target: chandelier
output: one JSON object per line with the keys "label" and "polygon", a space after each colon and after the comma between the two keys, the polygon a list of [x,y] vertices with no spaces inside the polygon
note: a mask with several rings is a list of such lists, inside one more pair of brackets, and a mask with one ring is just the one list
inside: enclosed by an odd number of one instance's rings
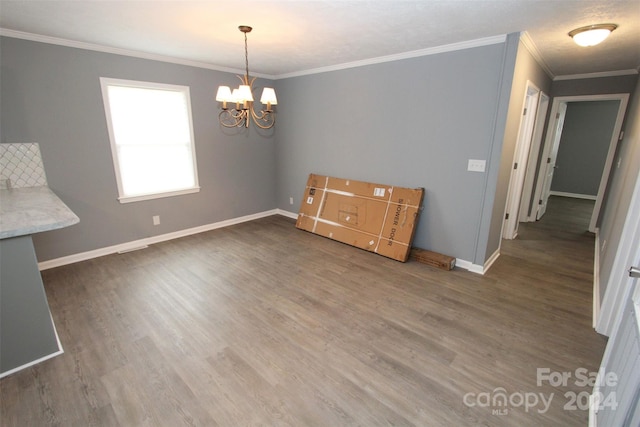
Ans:
{"label": "chandelier", "polygon": [[[248,26],[238,26],[239,30],[244,33],[246,74],[243,76],[236,76],[241,80],[241,84],[231,92],[230,86],[219,86],[216,95],[216,101],[221,102],[221,111],[219,114],[219,120],[221,125],[228,128],[239,127],[244,127],[248,128],[251,120],[260,128],[264,129],[268,129],[273,127],[275,123],[275,113],[271,106],[277,105],[277,100],[274,88],[264,87],[260,100],[260,102],[267,107],[257,113],[254,109],[253,86],[256,77],[250,78],[249,73],[247,39],[247,33],[251,32],[252,27]],[[232,104],[231,108],[226,104]]]}

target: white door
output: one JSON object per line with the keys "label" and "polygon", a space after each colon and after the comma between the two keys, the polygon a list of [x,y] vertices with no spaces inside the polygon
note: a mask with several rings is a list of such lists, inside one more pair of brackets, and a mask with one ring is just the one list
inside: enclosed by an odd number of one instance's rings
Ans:
{"label": "white door", "polygon": [[621,285],[624,290],[625,298],[618,309],[616,322],[607,344],[592,397],[590,412],[590,425],[601,427],[634,426],[640,426],[640,279],[640,215],[637,220],[634,252],[635,256],[628,257],[633,261],[627,263]]}
{"label": "white door", "polygon": [[554,118],[555,122],[550,138],[551,144],[547,144],[542,162],[544,166],[541,171],[544,169],[544,180],[542,186],[542,192],[539,203],[536,219],[540,219],[546,211],[552,181],[556,166],[556,160],[567,108],[567,102],[563,102],[558,105],[558,107]]}
{"label": "white door", "polygon": [[505,210],[506,213],[503,228],[503,238],[508,239],[514,239],[517,235],[519,220],[519,216],[522,193],[533,133],[540,91],[537,87],[528,81],[522,116],[518,133],[513,163],[507,196],[507,200]]}
{"label": "white door", "polygon": [[540,152],[546,116],[548,111],[550,97],[543,92],[540,92],[540,98],[536,115],[533,134],[527,167],[526,171],[521,200],[521,205],[519,217],[519,222],[534,222],[536,218],[538,202],[536,198],[534,203],[531,202],[534,191],[534,185],[536,174],[536,169]]}
{"label": "white door", "polygon": [[633,279],[626,273],[631,266],[640,267],[640,230],[640,172],[636,178],[634,190],[621,234],[620,241],[617,246],[611,272],[611,277],[607,279],[606,288],[602,303],[598,313],[595,328],[598,333],[609,336],[611,335],[619,316],[621,309],[629,295]]}
{"label": "white door", "polygon": [[[613,334],[609,338],[595,384],[590,407],[590,425],[599,427],[640,426],[640,289],[638,285],[638,279],[634,277],[631,281],[632,292],[621,311],[621,316]],[[640,277],[640,265],[639,263],[636,277]]]}
{"label": "white door", "polygon": [[[621,239],[616,251],[611,277],[608,281],[597,324],[596,331],[609,337],[594,390],[589,416],[590,425],[599,427],[620,426],[640,426],[640,282],[637,269],[640,268],[640,173],[635,180],[635,186],[621,234]],[[609,373],[615,375],[610,382],[606,380]]]}

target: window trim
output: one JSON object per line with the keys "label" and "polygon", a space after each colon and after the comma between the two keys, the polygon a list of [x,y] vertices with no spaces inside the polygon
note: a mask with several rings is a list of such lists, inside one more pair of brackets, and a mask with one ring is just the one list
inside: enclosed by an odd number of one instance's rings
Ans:
{"label": "window trim", "polygon": [[[197,166],[197,162],[190,95],[190,90],[189,86],[177,85],[161,83],[100,77],[100,81],[103,101],[112,157],[118,192],[117,200],[121,203],[127,203],[175,196],[196,193],[200,191]],[[194,178],[194,186],[183,189],[166,191],[136,195],[126,195],[124,194],[118,154],[118,150],[114,134],[108,92],[109,86],[117,86],[135,88],[165,90],[176,92],[181,92],[185,97],[190,137],[191,156]]]}

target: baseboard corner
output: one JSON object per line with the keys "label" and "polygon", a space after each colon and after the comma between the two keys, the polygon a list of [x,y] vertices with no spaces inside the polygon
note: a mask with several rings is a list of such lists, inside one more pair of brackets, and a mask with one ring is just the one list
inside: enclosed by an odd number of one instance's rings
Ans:
{"label": "baseboard corner", "polygon": [[296,219],[298,218],[298,214],[293,212],[278,208],[277,210],[276,208],[276,214],[284,216],[289,218]]}

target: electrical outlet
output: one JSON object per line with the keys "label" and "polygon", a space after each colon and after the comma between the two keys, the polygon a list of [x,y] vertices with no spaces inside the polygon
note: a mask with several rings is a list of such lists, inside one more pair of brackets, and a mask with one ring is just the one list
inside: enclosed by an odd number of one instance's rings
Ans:
{"label": "electrical outlet", "polygon": [[158,215],[156,215],[152,217],[153,223],[153,225],[159,225],[160,223],[160,216]]}
{"label": "electrical outlet", "polygon": [[293,205],[294,202],[293,197],[290,197],[289,200],[290,205]]}

